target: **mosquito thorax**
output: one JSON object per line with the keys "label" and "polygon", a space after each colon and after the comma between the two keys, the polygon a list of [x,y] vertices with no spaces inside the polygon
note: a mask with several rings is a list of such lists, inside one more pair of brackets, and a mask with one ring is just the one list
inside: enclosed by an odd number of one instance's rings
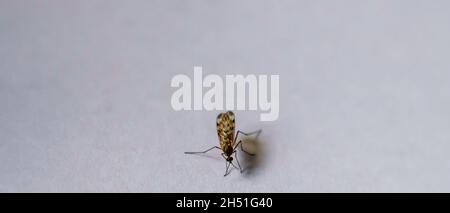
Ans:
{"label": "mosquito thorax", "polygon": [[224,152],[227,156],[231,156],[233,152],[233,150],[232,146],[225,146],[223,152],[224,150]]}

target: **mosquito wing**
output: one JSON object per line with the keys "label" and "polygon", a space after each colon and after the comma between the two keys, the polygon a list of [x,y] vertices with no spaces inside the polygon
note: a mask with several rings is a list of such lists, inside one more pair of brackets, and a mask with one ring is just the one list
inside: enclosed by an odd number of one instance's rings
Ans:
{"label": "mosquito wing", "polygon": [[225,145],[226,146],[233,146],[234,144],[235,123],[235,116],[233,112],[229,111],[224,113],[220,113],[217,117],[216,123],[217,125],[217,130],[221,148],[224,150]]}

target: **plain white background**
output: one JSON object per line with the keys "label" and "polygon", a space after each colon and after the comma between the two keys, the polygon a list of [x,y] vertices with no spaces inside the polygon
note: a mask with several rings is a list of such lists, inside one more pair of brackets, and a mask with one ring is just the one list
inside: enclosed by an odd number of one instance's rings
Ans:
{"label": "plain white background", "polygon": [[[300,1],[94,1],[12,1],[0,0],[0,192],[446,192],[450,191],[450,5],[448,1],[391,0]],[[273,122],[259,122],[259,112],[236,111],[238,129],[246,131],[263,130],[259,142],[253,147],[258,157],[242,160],[247,169],[242,175],[234,169],[228,177],[223,177],[225,163],[217,151],[204,156],[187,156],[182,152],[202,150],[218,144],[214,111],[174,112],[170,105],[170,99],[174,89],[170,87],[170,79],[177,74],[193,75],[195,65],[202,66],[205,74],[280,74],[280,118]]]}

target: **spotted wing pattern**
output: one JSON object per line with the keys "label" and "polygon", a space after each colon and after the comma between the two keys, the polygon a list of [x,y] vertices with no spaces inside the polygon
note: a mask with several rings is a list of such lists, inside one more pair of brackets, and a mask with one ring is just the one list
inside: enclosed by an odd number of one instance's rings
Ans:
{"label": "spotted wing pattern", "polygon": [[232,147],[234,144],[235,123],[235,117],[233,112],[229,111],[224,113],[220,113],[217,117],[216,123],[217,125],[217,130],[221,148],[223,150],[225,150],[225,147],[230,146]]}

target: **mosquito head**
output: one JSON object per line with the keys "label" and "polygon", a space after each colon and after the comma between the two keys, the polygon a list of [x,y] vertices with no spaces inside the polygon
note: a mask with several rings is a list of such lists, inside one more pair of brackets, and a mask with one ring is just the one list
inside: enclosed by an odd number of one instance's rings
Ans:
{"label": "mosquito head", "polygon": [[232,162],[233,161],[233,157],[229,156],[227,159],[228,162]]}

